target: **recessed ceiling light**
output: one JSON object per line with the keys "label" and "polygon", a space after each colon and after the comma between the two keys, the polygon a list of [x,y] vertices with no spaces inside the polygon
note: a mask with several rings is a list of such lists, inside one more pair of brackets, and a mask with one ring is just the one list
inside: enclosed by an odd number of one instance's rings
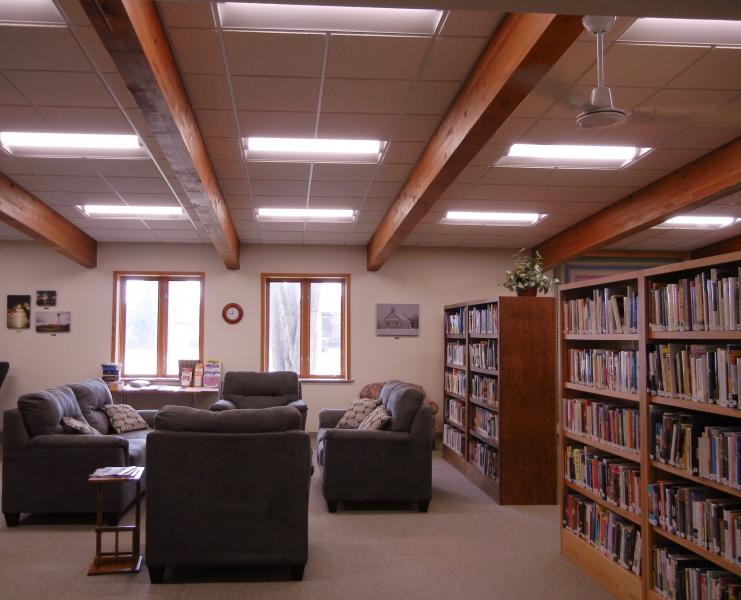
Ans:
{"label": "recessed ceiling light", "polygon": [[720,229],[741,221],[741,219],[727,216],[707,216],[681,215],[672,218],[654,227],[658,229]]}
{"label": "recessed ceiling light", "polygon": [[221,24],[224,29],[255,30],[277,30],[391,34],[431,35],[435,32],[443,13],[438,10],[394,8],[304,5],[231,2],[218,2],[218,11]]}
{"label": "recessed ceiling light", "polygon": [[535,168],[597,169],[618,169],[626,167],[651,150],[651,148],[644,148],[621,146],[565,145],[513,144],[510,148],[507,155],[500,158],[493,166]]}
{"label": "recessed ceiling light", "polygon": [[40,157],[74,157],[78,158],[135,157],[146,156],[146,152],[140,143],[137,135],[102,134],[53,133],[45,132],[0,132],[0,145],[10,153],[17,156]]}
{"label": "recessed ceiling light", "polygon": [[87,204],[76,206],[85,216],[92,218],[104,218],[108,219],[115,218],[138,219],[185,219],[187,216],[182,207],[166,206],[142,206],[120,205],[102,205]]}
{"label": "recessed ceiling light", "polygon": [[0,25],[30,25],[65,26],[65,21],[52,0],[0,0]]}
{"label": "recessed ceiling light", "polygon": [[692,46],[741,48],[741,21],[658,18],[639,18],[618,38],[619,42],[652,45]]}
{"label": "recessed ceiling light", "polygon": [[537,223],[547,216],[546,214],[527,213],[489,212],[448,211],[445,218],[439,222],[449,224],[472,225],[509,226],[530,226]]}
{"label": "recessed ceiling light", "polygon": [[349,209],[310,209],[257,208],[256,215],[257,220],[262,221],[293,222],[303,222],[307,221],[316,222],[332,222],[336,223],[345,222],[353,222],[355,217],[356,211]]}
{"label": "recessed ceiling light", "polygon": [[385,142],[374,140],[327,139],[305,138],[279,138],[249,137],[243,139],[246,158],[251,161],[306,162],[365,163],[377,163],[380,159]]}

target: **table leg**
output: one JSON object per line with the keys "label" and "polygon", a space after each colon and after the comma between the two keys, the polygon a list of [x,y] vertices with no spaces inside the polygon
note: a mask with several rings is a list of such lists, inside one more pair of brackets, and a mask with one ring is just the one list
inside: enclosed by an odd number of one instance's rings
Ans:
{"label": "table leg", "polygon": [[98,560],[101,554],[101,543],[102,533],[100,529],[103,524],[103,489],[102,483],[97,483],[96,514],[96,561]]}
{"label": "table leg", "polygon": [[140,480],[136,480],[135,514],[135,528],[133,534],[133,555],[135,558],[139,556],[140,552],[140,531],[141,509],[140,505],[141,497],[141,484]]}

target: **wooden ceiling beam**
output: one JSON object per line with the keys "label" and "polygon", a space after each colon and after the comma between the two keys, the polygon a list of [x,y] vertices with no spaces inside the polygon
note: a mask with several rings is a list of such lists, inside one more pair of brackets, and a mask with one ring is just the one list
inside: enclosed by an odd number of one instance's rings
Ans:
{"label": "wooden ceiling beam", "polygon": [[727,239],[704,246],[691,251],[690,255],[692,259],[702,258],[734,252],[741,251],[741,235],[737,235]]}
{"label": "wooden ceiling beam", "polygon": [[403,187],[375,231],[367,247],[367,269],[378,271],[440,197],[445,190],[491,138],[521,102],[583,31],[580,17],[545,14],[510,13],[505,15],[487,46],[416,163]]}
{"label": "wooden ceiling beam", "polygon": [[536,249],[543,257],[547,269],[656,225],[680,213],[707,203],[720,196],[728,194],[741,187],[741,136],[725,145],[710,152],[573,225],[543,242]]}
{"label": "wooden ceiling beam", "polygon": [[173,170],[189,201],[206,228],[212,242],[228,269],[239,269],[239,239],[193,111],[155,4],[152,0],[80,0],[100,38],[133,96],[161,150]]}
{"label": "wooden ceiling beam", "polygon": [[0,220],[83,266],[94,269],[97,265],[97,241],[52,209],[42,201],[0,172]]}

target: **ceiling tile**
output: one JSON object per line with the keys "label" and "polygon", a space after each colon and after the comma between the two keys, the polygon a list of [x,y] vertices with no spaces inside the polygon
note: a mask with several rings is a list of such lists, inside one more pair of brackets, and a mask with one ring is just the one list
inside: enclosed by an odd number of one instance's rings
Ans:
{"label": "ceiling tile", "polygon": [[184,230],[158,229],[152,230],[158,240],[163,241],[177,242],[184,243],[201,242],[199,234],[193,229],[191,224],[191,227],[189,231]]}
{"label": "ceiling tile", "polygon": [[1,73],[0,76],[0,105],[27,105],[28,101],[23,96]]}
{"label": "ceiling tile", "polygon": [[628,168],[621,170],[612,172],[600,182],[603,185],[614,187],[620,187],[641,188],[666,175],[670,171],[662,170],[641,170]]}
{"label": "ceiling tile", "polygon": [[324,232],[347,233],[351,231],[353,227],[353,223],[305,223],[305,232]]}
{"label": "ceiling tile", "polygon": [[371,235],[370,233],[365,233],[354,232],[347,234],[346,243],[352,245],[363,245],[367,243],[370,239]]}
{"label": "ceiling tile", "polygon": [[252,191],[255,196],[302,196],[305,198],[308,192],[308,181],[260,180],[252,180],[251,185]]}
{"label": "ceiling tile", "polygon": [[277,137],[313,137],[316,119],[315,112],[283,112],[261,111],[238,111],[241,132],[244,137],[254,136]]}
{"label": "ceiling tile", "polygon": [[325,164],[319,163],[314,166],[313,173],[313,181],[359,181],[367,183],[373,176],[378,165],[366,164]]}
{"label": "ceiling tile", "polygon": [[550,173],[548,169],[527,169],[504,167],[494,167],[489,169],[485,176],[482,178],[481,183],[491,184],[518,185],[528,186],[536,184]]}
{"label": "ceiling tile", "polygon": [[377,113],[398,114],[401,110],[403,101],[409,87],[409,82],[403,81],[333,79],[326,79],[324,86],[324,95],[322,103],[322,110],[327,112],[362,113]]}
{"label": "ceiling tile", "polygon": [[439,116],[435,115],[402,115],[394,131],[392,139],[396,141],[428,141],[436,129],[440,120]]}
{"label": "ceiling tile", "polygon": [[111,190],[104,180],[96,176],[84,177],[86,176],[67,176],[49,175],[51,176],[39,177],[16,176],[20,184],[30,191],[78,192],[110,192]]}
{"label": "ceiling tile", "polygon": [[159,12],[166,24],[170,27],[203,28],[212,28],[216,26],[211,8],[211,2],[200,2],[170,0],[162,1],[157,2]]}
{"label": "ceiling tile", "polygon": [[321,76],[324,48],[324,35],[320,34],[227,31],[223,35],[231,75],[259,75],[317,77]]}
{"label": "ceiling tile", "polygon": [[[38,110],[30,106],[11,106],[3,105],[0,101],[0,130],[5,131],[21,130],[22,131],[49,131],[51,127],[48,121],[42,117]],[[2,91],[0,89],[0,96]]]}
{"label": "ceiling tile", "polygon": [[459,199],[465,196],[469,192],[472,187],[470,184],[466,184],[452,183],[447,186],[442,193],[440,198],[448,198]]}
{"label": "ceiling tile", "polygon": [[21,159],[11,156],[0,155],[0,172],[9,175],[33,175],[32,167],[30,163],[27,163],[27,159]]}
{"label": "ceiling tile", "polygon": [[[468,166],[490,166],[498,159],[507,152],[509,145],[493,144],[490,143],[483,146],[470,162]],[[504,128],[506,125],[506,121],[503,126]]]}
{"label": "ceiling tile", "polygon": [[500,20],[502,15],[496,12],[490,11],[453,10],[449,12],[441,31],[441,35],[448,36],[474,36],[489,37]]}
{"label": "ceiling tile", "polygon": [[222,192],[229,195],[248,195],[250,191],[250,187],[246,179],[222,179],[219,181]]}
{"label": "ceiling tile", "polygon": [[565,109],[570,111],[574,110],[571,104],[566,99],[569,86],[565,84],[560,84],[543,82],[535,87],[516,108],[510,117],[517,118],[538,118],[546,114],[556,101],[564,105]]}
{"label": "ceiling tile", "polygon": [[424,37],[345,35],[331,35],[326,76],[332,78],[393,79],[413,79],[430,43],[430,38]]}
{"label": "ceiling tile", "polygon": [[114,97],[121,106],[126,109],[137,109],[137,104],[122,77],[118,72],[113,73],[103,73],[103,78]]}
{"label": "ceiling tile", "polygon": [[415,163],[419,155],[426,145],[420,142],[391,142],[384,158],[384,164],[391,163],[399,163],[408,164]]}
{"label": "ceiling tile", "polygon": [[689,119],[697,119],[705,121],[722,121],[722,114],[717,110],[729,103],[738,95],[738,91],[718,90],[694,90],[662,89],[640,105],[641,113],[648,113],[646,118],[657,119],[664,117],[680,122],[685,122]]}
{"label": "ceiling tile", "polygon": [[529,189],[525,186],[499,185],[485,185],[479,184],[471,187],[465,195],[466,199],[487,200],[516,200],[524,195]]}
{"label": "ceiling tile", "polygon": [[97,74],[73,72],[57,72],[5,71],[5,75],[24,95],[29,101],[37,106],[66,106],[89,107],[114,107],[115,103]]}
{"label": "ceiling tile", "polygon": [[505,121],[493,135],[489,141],[489,144],[495,144],[508,146],[521,140],[537,120],[530,118],[510,118]]}
{"label": "ceiling tile", "polygon": [[168,33],[173,50],[176,57],[179,69],[183,73],[218,74],[225,73],[218,33],[213,30],[175,29],[169,29]]}
{"label": "ceiling tile", "polygon": [[23,27],[3,26],[2,33],[0,37],[0,69],[5,70],[81,71],[91,71],[92,67],[67,27]]}
{"label": "ceiling tile", "polygon": [[356,222],[356,231],[357,229],[357,224],[362,223],[379,223],[385,214],[385,211],[381,210],[366,210],[364,209],[359,212]]}
{"label": "ceiling tile", "polygon": [[253,203],[250,196],[240,195],[233,195],[225,194],[225,198],[228,206],[230,209],[247,209],[253,207]]}
{"label": "ceiling tile", "polygon": [[[589,104],[592,87],[584,85],[577,85],[569,88],[559,96],[554,89],[553,99],[557,101],[551,106],[543,116],[547,118],[574,120],[581,110],[581,106]],[[656,88],[624,87],[612,87],[614,105],[626,111],[630,111],[652,95]]]}
{"label": "ceiling tile", "polygon": [[243,154],[241,141],[236,138],[224,138],[206,137],[206,143],[209,155],[212,160],[243,160]]}
{"label": "ceiling tile", "polygon": [[84,108],[62,107],[46,107],[42,106],[37,109],[52,126],[53,130],[64,132],[91,133],[132,134],[134,131],[123,113],[117,108]]}
{"label": "ceiling tile", "polygon": [[305,182],[309,180],[310,164],[306,163],[289,163],[267,162],[248,162],[249,175],[251,180],[269,179],[282,180],[296,180]]}
{"label": "ceiling tile", "polygon": [[330,138],[371,139],[386,141],[390,139],[396,122],[396,116],[388,114],[355,114],[322,112],[319,121],[318,136]]}
{"label": "ceiling tile", "polygon": [[260,233],[283,232],[299,232],[303,235],[304,224],[299,222],[257,222],[258,230]]}
{"label": "ceiling tile", "polygon": [[544,77],[545,82],[560,84],[572,84],[588,69],[596,62],[596,51],[594,42],[577,42],[571,45]]}
{"label": "ceiling tile", "polygon": [[35,193],[41,200],[50,205],[58,206],[65,205],[73,205],[91,203],[117,204],[122,203],[120,199],[110,188],[104,192],[72,192],[40,191]]}
{"label": "ceiling tile", "polygon": [[304,235],[304,243],[311,244],[344,244],[346,239],[346,233],[322,232],[307,232]]}
{"label": "ceiling tile", "polygon": [[37,175],[60,175],[96,177],[96,173],[86,161],[82,159],[68,158],[23,158],[23,163],[31,169]]}
{"label": "ceiling tile", "polygon": [[216,173],[219,178],[235,179],[244,178],[245,176],[245,170],[244,163],[241,161],[212,160]]}
{"label": "ceiling tile", "polygon": [[201,132],[204,136],[219,137],[238,137],[234,112],[229,110],[211,110],[197,109],[195,112]]}
{"label": "ceiling tile", "polygon": [[154,230],[168,230],[177,231],[181,233],[184,231],[195,232],[193,224],[188,219],[175,220],[159,219],[154,219],[150,220],[144,220],[144,222],[149,229]]}
{"label": "ceiling tile", "polygon": [[404,105],[404,112],[410,114],[431,114],[436,115],[445,113],[448,109],[456,94],[460,86],[459,82],[417,81],[412,86]]}
{"label": "ceiling tile", "polygon": [[[116,73],[117,69],[111,57],[94,28],[91,26],[77,26],[69,28],[77,39],[77,40],[87,56],[84,58],[91,61],[94,69],[104,73]],[[89,65],[86,69],[79,70],[91,70]],[[72,68],[68,70],[78,70]],[[57,67],[54,70],[61,68]]]}
{"label": "ceiling tile", "polygon": [[115,229],[110,231],[110,233],[117,242],[134,242],[138,243],[149,242],[155,242],[157,239],[152,231],[147,229],[137,230],[123,230]]}
{"label": "ceiling tile", "polygon": [[238,110],[259,110],[312,111],[316,110],[319,88],[319,79],[275,77],[256,77],[236,76],[231,78]]}
{"label": "ceiling tile", "polygon": [[[588,129],[581,129],[577,127],[575,120],[569,119],[539,119],[521,138],[522,143],[541,144],[588,144],[596,139],[600,134],[602,130]],[[493,142],[496,136],[491,137]]]}
{"label": "ceiling tile", "polygon": [[287,196],[283,195],[273,196],[261,196],[255,195],[254,197],[253,204],[255,208],[305,208],[307,204],[306,196]]}
{"label": "ceiling tile", "polygon": [[[535,186],[528,189],[519,198],[524,202],[532,202],[545,201],[553,203],[571,203],[584,196],[585,192],[592,188],[583,187],[576,185],[562,185],[558,186],[555,185],[551,186]],[[578,208],[577,212],[583,211],[583,208]],[[557,211],[560,208],[556,207]]]}
{"label": "ceiling tile", "polygon": [[151,205],[174,206],[180,204],[172,192],[168,191],[169,192],[157,193],[127,193],[123,196],[127,204],[136,205]]}
{"label": "ceiling tile", "polygon": [[411,165],[395,164],[388,163],[388,164],[381,164],[373,180],[378,181],[405,182],[411,171]]}
{"label": "ceiling tile", "polygon": [[214,75],[190,74],[184,74],[183,77],[190,100],[194,109],[216,109],[233,110],[233,105],[229,91],[228,82],[226,76]]}
{"label": "ceiling tile", "polygon": [[440,37],[435,42],[432,50],[425,64],[420,78],[424,80],[444,80],[459,81],[465,79],[481,53],[486,44],[486,38],[461,37]]}
{"label": "ceiling tile", "polygon": [[372,197],[368,196],[363,200],[362,206],[364,210],[386,210],[390,207],[394,200],[394,197]]}
{"label": "ceiling tile", "polygon": [[687,124],[679,122],[675,123],[667,122],[634,122],[628,121],[622,125],[605,130],[593,141],[597,144],[608,144],[647,147],[674,147],[673,138],[685,129]]}
{"label": "ceiling tile", "polygon": [[260,231],[260,238],[263,243],[273,243],[288,244],[292,243],[299,244],[303,243],[303,232],[264,232]]}
{"label": "ceiling tile", "polygon": [[666,87],[675,88],[698,89],[730,89],[741,90],[741,62],[738,49],[714,48],[670,82]]}
{"label": "ceiling tile", "polygon": [[463,169],[455,179],[455,183],[470,184],[474,184],[480,181],[484,174],[488,172],[490,168],[486,166],[468,166]]}
{"label": "ceiling tile", "polygon": [[632,170],[674,170],[702,156],[705,152],[701,149],[684,149],[658,148],[648,153],[629,168]]}
{"label": "ceiling tile", "polygon": [[360,197],[364,196],[368,187],[367,181],[312,181],[311,188],[311,197],[324,196],[328,196],[335,197],[339,196],[354,197]]}
{"label": "ceiling tile", "polygon": [[537,186],[597,186],[615,171],[592,169],[551,169],[549,175],[538,181]]}
{"label": "ceiling tile", "polygon": [[104,176],[123,177],[136,177],[155,178],[162,177],[154,162],[150,159],[130,159],[126,160],[112,159],[101,159],[97,160],[93,159],[87,161],[97,172]]}
{"label": "ceiling tile", "polygon": [[374,196],[396,196],[399,192],[402,186],[402,182],[386,182],[374,181],[368,189],[368,194]]}
{"label": "ceiling tile", "polygon": [[676,136],[671,138],[666,145],[667,147],[680,148],[714,149],[740,136],[741,134],[741,124],[735,125],[718,126],[712,125],[694,125],[687,128]]}
{"label": "ceiling tile", "polygon": [[156,178],[152,177],[147,178],[137,177],[106,177],[108,183],[119,193],[124,196],[129,193],[134,194],[139,193],[162,194],[166,194],[171,191],[163,178],[159,177]]}
{"label": "ceiling tile", "polygon": [[306,206],[308,208],[333,209],[343,209],[358,210],[364,205],[362,197],[354,197],[342,196],[338,197],[326,196],[312,196]]}

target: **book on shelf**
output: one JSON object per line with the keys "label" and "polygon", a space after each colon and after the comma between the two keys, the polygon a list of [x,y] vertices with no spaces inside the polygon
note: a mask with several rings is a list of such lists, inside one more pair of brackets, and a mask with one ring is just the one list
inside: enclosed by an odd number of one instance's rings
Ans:
{"label": "book on shelf", "polygon": [[465,422],[465,405],[462,401],[452,398],[446,398],[445,413],[444,413],[449,420],[460,427],[462,427]]}
{"label": "book on shelf", "polygon": [[472,417],[472,429],[484,437],[490,439],[495,442],[498,440],[498,415],[495,413],[475,405],[471,405]]}
{"label": "book on shelf", "polygon": [[588,398],[565,398],[563,402],[564,407],[563,426],[566,431],[612,445],[625,450],[637,453],[640,451],[640,417],[638,408],[626,407],[616,403]]}
{"label": "book on shelf", "polygon": [[673,412],[651,405],[650,410],[650,426],[651,438],[654,442],[651,457],[658,461],[686,471],[691,474],[697,473],[696,442],[703,424],[707,422],[707,415]]}
{"label": "book on shelf", "polygon": [[461,396],[465,396],[467,392],[466,379],[466,372],[454,368],[445,370],[445,377],[444,388],[445,392],[455,394]]}
{"label": "book on shelf", "polygon": [[450,449],[463,457],[465,440],[463,433],[448,424],[443,424],[443,444]]}
{"label": "book on shelf", "polygon": [[469,342],[469,367],[489,370],[497,370],[497,340],[484,340],[479,342]]}
{"label": "book on shelf", "polygon": [[463,367],[465,366],[465,343],[461,342],[448,342],[446,345],[446,363],[456,365]]}
{"label": "book on shelf", "polygon": [[636,393],[638,388],[638,371],[637,352],[629,350],[614,350],[591,348],[569,348],[568,353],[568,382],[595,388],[621,392]]}
{"label": "book on shelf", "polygon": [[497,394],[496,396],[497,384],[497,380],[492,376],[473,373],[471,377],[471,399],[480,403],[490,405],[494,408],[498,408]]}
{"label": "book on shelf", "polygon": [[482,306],[476,306],[470,307],[468,312],[469,318],[469,335],[474,334],[496,334],[498,330],[498,309],[496,303],[492,303]]}
{"label": "book on shelf", "polygon": [[89,477],[94,478],[127,477],[135,474],[140,467],[134,466],[123,466],[121,467],[105,467],[97,468]]}
{"label": "book on shelf", "polygon": [[563,300],[562,305],[562,316],[564,327],[564,333],[583,334],[629,334],[637,332],[638,320],[638,298],[634,285],[628,285],[620,288],[613,287],[597,288],[593,289],[591,297]]}
{"label": "book on shelf", "polygon": [[493,479],[498,481],[498,453],[497,449],[493,447],[472,438],[469,444],[469,462],[478,468],[481,473]]}
{"label": "book on shelf", "polygon": [[662,597],[668,600],[712,600],[716,598],[724,600],[738,599],[741,595],[741,579],[679,546],[667,544],[657,544],[652,550],[652,577],[654,590]]}
{"label": "book on shelf", "polygon": [[696,442],[697,470],[698,476],[741,491],[741,427],[705,426]]}
{"label": "book on shelf", "polygon": [[451,335],[461,335],[465,334],[465,307],[459,307],[461,308],[446,311],[445,316],[445,333]]}

